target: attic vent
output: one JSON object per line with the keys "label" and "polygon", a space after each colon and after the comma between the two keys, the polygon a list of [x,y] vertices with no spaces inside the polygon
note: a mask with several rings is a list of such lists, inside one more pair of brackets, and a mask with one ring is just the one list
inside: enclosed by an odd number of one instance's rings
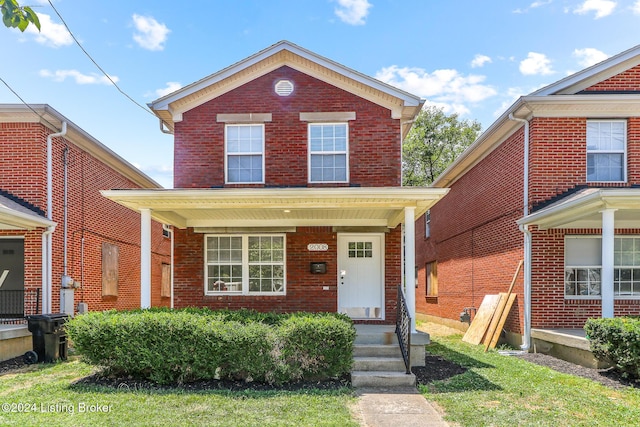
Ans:
{"label": "attic vent", "polygon": [[275,88],[275,92],[280,96],[288,96],[292,93],[294,89],[294,83],[288,80],[280,80],[276,83]]}

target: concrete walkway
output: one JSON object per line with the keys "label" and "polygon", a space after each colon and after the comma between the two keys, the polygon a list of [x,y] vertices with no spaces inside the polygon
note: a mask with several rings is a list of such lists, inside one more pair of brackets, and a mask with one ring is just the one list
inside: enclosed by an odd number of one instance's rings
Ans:
{"label": "concrete walkway", "polygon": [[360,414],[366,427],[447,427],[448,425],[430,403],[413,387],[396,388],[363,388],[357,389],[358,403]]}

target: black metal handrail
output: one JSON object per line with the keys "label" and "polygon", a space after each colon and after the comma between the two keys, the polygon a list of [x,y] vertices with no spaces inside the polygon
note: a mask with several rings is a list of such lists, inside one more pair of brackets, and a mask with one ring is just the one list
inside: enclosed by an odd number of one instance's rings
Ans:
{"label": "black metal handrail", "polygon": [[402,285],[398,285],[396,328],[396,332],[400,348],[405,364],[407,374],[411,373],[410,351],[411,343],[411,319],[404,294],[402,289]]}
{"label": "black metal handrail", "polygon": [[39,313],[40,299],[40,288],[35,289],[21,290],[4,290],[0,289],[0,322],[14,321],[26,318],[26,316]]}

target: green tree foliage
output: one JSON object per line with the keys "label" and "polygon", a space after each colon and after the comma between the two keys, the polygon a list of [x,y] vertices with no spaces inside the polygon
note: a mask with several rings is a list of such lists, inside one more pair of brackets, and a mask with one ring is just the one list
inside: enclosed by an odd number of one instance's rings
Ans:
{"label": "green tree foliage", "polygon": [[23,33],[30,23],[34,25],[40,31],[40,22],[36,13],[28,6],[20,6],[17,0],[0,0],[0,10],[2,13],[2,17],[4,25],[9,28],[18,28]]}
{"label": "green tree foliage", "polygon": [[460,120],[457,114],[446,115],[441,108],[427,107],[420,112],[404,142],[403,149],[403,186],[426,186],[432,183],[437,177],[441,173],[479,136],[481,129],[480,123],[476,121]]}

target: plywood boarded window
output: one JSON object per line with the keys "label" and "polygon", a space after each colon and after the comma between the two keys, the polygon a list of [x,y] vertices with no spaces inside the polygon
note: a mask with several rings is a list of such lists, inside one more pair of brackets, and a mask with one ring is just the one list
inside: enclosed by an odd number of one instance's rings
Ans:
{"label": "plywood boarded window", "polygon": [[437,267],[437,262],[426,263],[426,297],[437,297],[438,295]]}
{"label": "plywood boarded window", "polygon": [[102,243],[102,296],[118,296],[118,282],[119,252],[118,246],[108,243]]}
{"label": "plywood boarded window", "polygon": [[161,297],[170,297],[171,269],[170,264],[163,263],[162,266],[161,289]]}

